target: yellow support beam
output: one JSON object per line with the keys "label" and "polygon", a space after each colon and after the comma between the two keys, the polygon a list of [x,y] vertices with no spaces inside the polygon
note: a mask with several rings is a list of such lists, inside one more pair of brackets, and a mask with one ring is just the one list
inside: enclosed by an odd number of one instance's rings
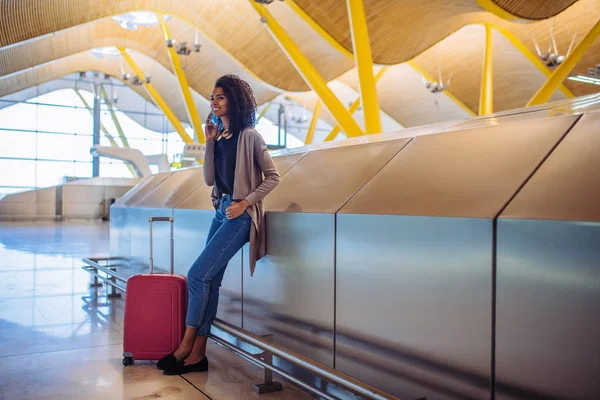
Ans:
{"label": "yellow support beam", "polygon": [[483,66],[479,104],[479,115],[485,115],[493,113],[493,56],[492,29],[491,25],[487,24],[485,26],[485,42]]}
{"label": "yellow support beam", "polygon": [[[342,129],[337,124],[328,135],[325,139],[325,141],[330,141],[335,139]],[[361,103],[361,97],[359,96],[350,107],[349,111],[352,116],[358,109]],[[379,81],[387,69],[387,67],[385,67],[380,69],[380,70],[376,75],[374,79],[375,85]]]}
{"label": "yellow support beam", "polygon": [[[167,46],[169,56],[173,70],[178,80],[188,116],[193,128],[200,143],[205,143],[205,139],[201,121],[193,99],[191,90],[188,83],[186,76],[182,68],[179,56],[173,46]],[[163,15],[161,14],[156,14],[162,30],[166,42],[172,39],[167,25]]]}
{"label": "yellow support beam", "polygon": [[318,23],[308,14],[299,6],[296,4],[294,0],[283,0],[298,16],[306,22],[324,39],[333,47],[348,58],[353,60],[354,55],[334,38]]}
{"label": "yellow support beam", "polygon": [[379,104],[373,74],[373,66],[367,24],[364,7],[363,0],[347,0],[347,5],[351,31],[355,63],[357,67],[359,79],[359,91],[363,106],[365,131],[368,135],[382,132]]}
{"label": "yellow support beam", "polygon": [[185,143],[194,143],[185,130],[183,126],[164,100],[156,90],[151,83],[146,82],[146,77],[130,55],[126,51],[124,47],[118,47],[118,48],[122,55],[139,78],[143,83],[148,93],[152,98],[157,106],[162,110],[168,119]]}
{"label": "yellow support beam", "polygon": [[522,23],[533,22],[528,20],[524,19],[510,13],[502,8],[498,5],[492,0],[476,0],[477,3],[485,10],[501,18],[513,22],[518,23]]}
{"label": "yellow support beam", "polygon": [[[515,35],[508,30],[504,28],[499,25],[494,25],[494,29],[501,34],[513,44],[533,65],[547,77],[551,77],[551,72],[542,61],[537,54],[535,54],[528,49]],[[558,87],[564,95],[569,98],[575,98],[574,94],[562,84]]]}
{"label": "yellow support beam", "polygon": [[305,141],[305,144],[310,144],[313,142],[315,130],[316,129],[317,121],[318,121],[322,106],[322,101],[319,100],[315,106],[314,110],[313,111],[313,115],[309,127]]}
{"label": "yellow support beam", "polygon": [[532,106],[542,104],[548,101],[554,92],[569,74],[583,56],[588,49],[600,34],[600,18],[591,29],[575,48],[569,56],[559,65],[556,68],[550,77],[531,99],[527,104],[527,106]]}
{"label": "yellow support beam", "polygon": [[253,6],[267,26],[269,31],[279,45],[286,54],[299,73],[311,88],[320,98],[339,124],[349,137],[354,137],[364,135],[364,132],[352,117],[348,111],[327,85],[325,81],[310,62],[266,8],[264,5],[256,3],[254,0],[249,0],[250,4]]}
{"label": "yellow support beam", "polygon": [[129,148],[130,146],[126,137],[119,122],[110,100],[103,85],[100,85],[102,95],[107,105],[113,122],[116,128],[120,138],[125,148]]}

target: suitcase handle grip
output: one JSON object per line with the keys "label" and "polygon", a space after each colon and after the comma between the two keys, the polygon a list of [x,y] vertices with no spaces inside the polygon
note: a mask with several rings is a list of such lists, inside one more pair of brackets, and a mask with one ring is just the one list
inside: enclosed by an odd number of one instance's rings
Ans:
{"label": "suitcase handle grip", "polygon": [[152,274],[153,272],[153,243],[152,228],[153,222],[170,222],[170,271],[171,275],[174,274],[174,217],[148,217],[149,225],[149,273]]}

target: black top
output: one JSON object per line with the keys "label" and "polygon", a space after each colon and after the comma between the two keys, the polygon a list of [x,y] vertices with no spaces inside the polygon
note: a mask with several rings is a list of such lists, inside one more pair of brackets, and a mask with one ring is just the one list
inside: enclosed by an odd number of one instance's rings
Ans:
{"label": "black top", "polygon": [[233,195],[235,172],[237,147],[239,136],[239,134],[234,134],[231,138],[227,139],[223,138],[215,143],[214,153],[215,175],[215,182],[220,193]]}

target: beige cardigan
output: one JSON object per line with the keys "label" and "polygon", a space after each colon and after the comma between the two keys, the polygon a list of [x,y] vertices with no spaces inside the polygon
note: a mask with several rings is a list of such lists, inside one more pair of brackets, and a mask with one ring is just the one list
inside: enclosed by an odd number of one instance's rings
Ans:
{"label": "beige cardigan", "polygon": [[[237,148],[233,199],[246,199],[250,205],[247,210],[253,222],[254,229],[250,229],[250,271],[252,277],[256,262],[266,255],[266,233],[265,214],[263,200],[279,183],[280,175],[268,151],[262,136],[254,128],[246,128],[240,135]],[[217,210],[221,194],[215,184],[214,149],[215,140],[207,140],[206,149],[203,165],[203,173],[206,184],[213,187],[211,195],[213,205]]]}

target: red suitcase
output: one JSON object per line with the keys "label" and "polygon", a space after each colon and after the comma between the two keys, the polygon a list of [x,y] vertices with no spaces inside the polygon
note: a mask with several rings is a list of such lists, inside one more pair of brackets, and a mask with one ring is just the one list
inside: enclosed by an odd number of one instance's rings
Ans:
{"label": "red suitcase", "polygon": [[[150,248],[149,274],[140,274],[132,276],[127,280],[124,319],[123,365],[132,365],[135,360],[158,360],[176,349],[183,338],[185,327],[185,317],[187,306],[187,284],[185,275],[174,274],[174,262],[173,217],[149,217]],[[171,274],[153,274],[152,227],[153,222],[165,221],[170,223],[170,264]]]}

